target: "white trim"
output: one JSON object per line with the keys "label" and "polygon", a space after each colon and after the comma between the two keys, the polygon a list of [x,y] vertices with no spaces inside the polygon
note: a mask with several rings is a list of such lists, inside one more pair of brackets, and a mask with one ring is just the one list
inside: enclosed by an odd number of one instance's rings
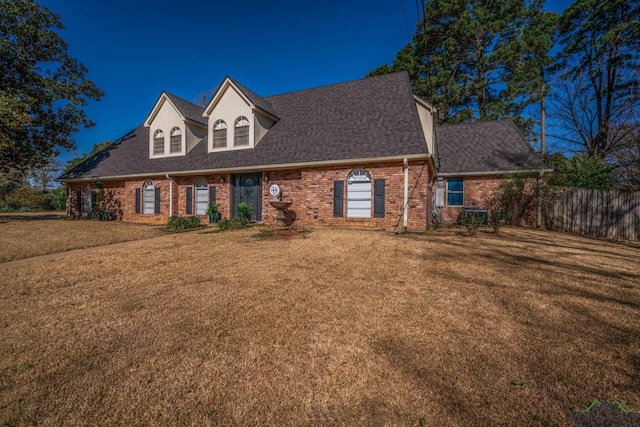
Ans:
{"label": "white trim", "polygon": [[228,168],[179,171],[163,171],[140,174],[105,176],[93,176],[85,178],[75,179],[60,179],[59,182],[83,182],[89,180],[112,180],[130,178],[161,176],[165,174],[185,176],[227,173],[236,173],[270,171],[292,169],[304,167],[314,167],[362,164],[377,163],[393,161],[414,160],[426,160],[432,157],[431,154],[417,154],[416,155],[368,158],[364,158],[349,160],[342,160],[315,162],[303,162],[286,164],[262,165]]}
{"label": "white trim", "polygon": [[472,172],[448,173],[438,173],[437,176],[440,177],[453,177],[476,176],[501,175],[509,174],[530,173],[538,173],[553,172],[553,169],[523,169],[521,170],[490,171]]}

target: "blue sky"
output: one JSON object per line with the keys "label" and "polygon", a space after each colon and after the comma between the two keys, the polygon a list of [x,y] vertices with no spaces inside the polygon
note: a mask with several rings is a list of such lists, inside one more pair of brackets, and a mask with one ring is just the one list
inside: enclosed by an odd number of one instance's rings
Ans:
{"label": "blue sky", "polygon": [[[75,136],[78,150],[60,155],[59,159],[64,161],[90,151],[94,143],[116,139],[142,123],[164,89],[193,103],[212,92],[227,74],[260,95],[265,96],[361,78],[375,67],[392,62],[397,52],[408,42],[418,20],[415,0],[387,0],[261,1],[248,0],[233,2],[183,0],[171,2],[163,0],[40,0],[41,4],[61,15],[65,30],[60,34],[68,42],[70,55],[89,67],[88,75],[106,94],[99,102],[91,102],[85,111],[96,126],[78,132]],[[547,2],[547,9],[561,12],[571,2],[563,0],[559,2]]]}

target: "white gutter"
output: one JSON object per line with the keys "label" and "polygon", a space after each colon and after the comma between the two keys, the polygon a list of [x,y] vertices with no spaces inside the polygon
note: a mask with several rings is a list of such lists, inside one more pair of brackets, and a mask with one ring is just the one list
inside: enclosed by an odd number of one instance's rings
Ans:
{"label": "white gutter", "polygon": [[337,160],[314,162],[304,162],[285,164],[240,167],[211,169],[176,171],[164,171],[125,175],[103,176],[91,176],[83,178],[67,179],[61,179],[60,182],[83,182],[89,180],[109,180],[144,177],[161,176],[164,174],[187,176],[226,173],[261,172],[291,169],[307,167],[311,168],[316,167],[340,165],[347,165],[367,163],[374,163],[405,160],[426,159],[432,157],[431,154],[414,154],[416,155],[394,156],[371,158],[364,158],[348,160]]}
{"label": "white gutter", "polygon": [[165,174],[166,177],[169,181],[169,216],[172,217],[173,215],[173,179],[168,175],[170,174]]}
{"label": "white gutter", "polygon": [[404,170],[404,192],[403,197],[404,201],[403,224],[404,229],[406,229],[408,224],[408,193],[409,177],[408,175],[409,171],[408,160],[405,158],[403,162]]}
{"label": "white gutter", "polygon": [[531,170],[525,169],[523,170],[516,170],[494,171],[468,172],[450,173],[438,173],[438,176],[443,177],[454,177],[475,176],[498,175],[513,174],[530,173],[553,172],[553,169],[539,169]]}

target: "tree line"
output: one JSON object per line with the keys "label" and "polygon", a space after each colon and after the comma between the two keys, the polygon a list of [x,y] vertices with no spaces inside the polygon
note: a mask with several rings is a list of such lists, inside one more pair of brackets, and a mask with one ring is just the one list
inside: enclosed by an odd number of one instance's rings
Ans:
{"label": "tree line", "polygon": [[544,0],[426,0],[414,37],[397,54],[394,61],[372,70],[368,76],[404,70],[409,73],[414,92],[439,108],[439,125],[512,118],[530,142],[540,140],[540,151],[545,154],[547,133],[559,150],[597,160],[566,159],[561,163],[555,155],[555,165],[569,168],[595,166],[600,170],[609,167],[619,186],[640,191],[640,54],[640,2],[636,0],[577,0],[561,14],[544,10]]}

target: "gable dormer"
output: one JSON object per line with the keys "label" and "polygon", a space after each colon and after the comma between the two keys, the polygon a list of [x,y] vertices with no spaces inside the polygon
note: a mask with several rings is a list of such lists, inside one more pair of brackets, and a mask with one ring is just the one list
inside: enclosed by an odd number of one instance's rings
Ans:
{"label": "gable dormer", "polygon": [[232,150],[254,148],[271,127],[279,120],[272,107],[267,101],[237,82],[230,78],[226,77],[201,115],[208,119],[208,152],[212,152]]}
{"label": "gable dormer", "polygon": [[206,121],[201,118],[202,108],[198,106],[166,92],[163,92],[145,121],[144,126],[149,128],[149,158],[161,158],[186,155],[205,135],[207,131]]}

